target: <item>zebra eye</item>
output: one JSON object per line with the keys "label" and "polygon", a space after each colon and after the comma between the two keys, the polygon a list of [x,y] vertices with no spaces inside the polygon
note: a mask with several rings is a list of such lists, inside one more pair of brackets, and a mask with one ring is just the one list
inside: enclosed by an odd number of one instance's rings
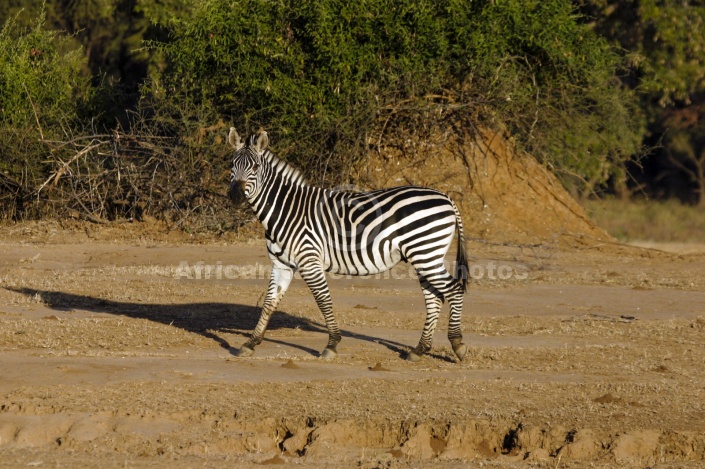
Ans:
{"label": "zebra eye", "polygon": [[253,172],[256,173],[258,172],[260,165],[260,164],[255,163],[253,166]]}

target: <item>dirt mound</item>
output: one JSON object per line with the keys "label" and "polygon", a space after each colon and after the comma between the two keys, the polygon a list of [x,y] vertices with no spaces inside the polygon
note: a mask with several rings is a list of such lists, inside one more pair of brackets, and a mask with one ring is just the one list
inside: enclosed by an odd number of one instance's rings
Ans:
{"label": "dirt mound", "polygon": [[587,237],[599,240],[613,240],[608,234],[589,220],[583,209],[563,187],[554,175],[531,156],[517,152],[502,134],[484,129],[475,137],[464,137],[451,133],[440,134],[435,141],[409,142],[410,148],[401,149],[383,148],[370,154],[357,176],[362,185],[372,188],[390,187],[409,184],[433,187],[448,193],[458,205],[463,215],[465,233],[472,238],[490,239],[494,242],[537,242],[556,241],[564,237],[574,238]]}

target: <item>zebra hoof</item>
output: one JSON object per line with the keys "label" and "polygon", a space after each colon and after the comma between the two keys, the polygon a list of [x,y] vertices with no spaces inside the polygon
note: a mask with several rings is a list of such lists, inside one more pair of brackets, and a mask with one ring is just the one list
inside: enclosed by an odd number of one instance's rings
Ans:
{"label": "zebra hoof", "polygon": [[406,358],[408,361],[413,362],[417,362],[421,361],[421,355],[417,354],[414,350],[410,350],[407,355]]}
{"label": "zebra hoof", "polygon": [[453,348],[453,349],[459,361],[463,361],[465,356],[467,352],[467,348],[465,344],[461,343],[454,347]]}
{"label": "zebra hoof", "polygon": [[241,346],[237,353],[236,357],[242,357],[244,358],[249,357],[253,355],[254,351],[253,349],[244,345],[242,346]]}
{"label": "zebra hoof", "polygon": [[330,348],[325,348],[322,353],[321,352],[320,358],[326,360],[331,360],[337,357],[337,352],[334,350]]}

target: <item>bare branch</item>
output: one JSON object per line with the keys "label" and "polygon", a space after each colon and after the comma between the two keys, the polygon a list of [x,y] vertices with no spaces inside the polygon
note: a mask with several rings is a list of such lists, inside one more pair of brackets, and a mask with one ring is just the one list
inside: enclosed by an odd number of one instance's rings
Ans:
{"label": "bare branch", "polygon": [[24,82],[23,81],[22,85],[27,95],[31,105],[38,128],[40,135],[42,141],[44,141],[44,137],[42,128],[38,118],[37,110],[29,92]]}

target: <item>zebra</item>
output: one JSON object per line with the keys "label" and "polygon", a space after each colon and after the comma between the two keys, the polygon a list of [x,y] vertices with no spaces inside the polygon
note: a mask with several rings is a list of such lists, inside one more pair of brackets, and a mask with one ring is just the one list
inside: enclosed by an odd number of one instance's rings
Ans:
{"label": "zebra", "polygon": [[[352,275],[369,275],[387,271],[402,261],[410,262],[417,272],[425,300],[426,317],[420,341],[405,357],[415,362],[431,349],[434,332],[443,302],[447,300],[450,307],[448,338],[458,360],[462,361],[468,349],[462,342],[461,323],[463,297],[466,290],[468,266],[462,222],[458,208],[446,194],[430,188],[414,186],[405,186],[366,192],[337,191],[309,185],[300,170],[278,158],[268,150],[269,140],[266,131],[262,130],[250,136],[246,144],[231,126],[227,141],[234,148],[228,196],[234,206],[240,208],[249,205],[265,229],[266,245],[272,264],[271,274],[259,320],[249,339],[237,352],[238,357],[249,357],[262,341],[271,316],[285,293],[294,275],[298,271],[312,293],[325,321],[328,333],[328,344],[319,356],[324,359],[335,359],[341,333],[333,313],[332,302],[325,272]],[[456,231],[458,240],[455,275],[451,275],[444,266],[444,259]]]}

